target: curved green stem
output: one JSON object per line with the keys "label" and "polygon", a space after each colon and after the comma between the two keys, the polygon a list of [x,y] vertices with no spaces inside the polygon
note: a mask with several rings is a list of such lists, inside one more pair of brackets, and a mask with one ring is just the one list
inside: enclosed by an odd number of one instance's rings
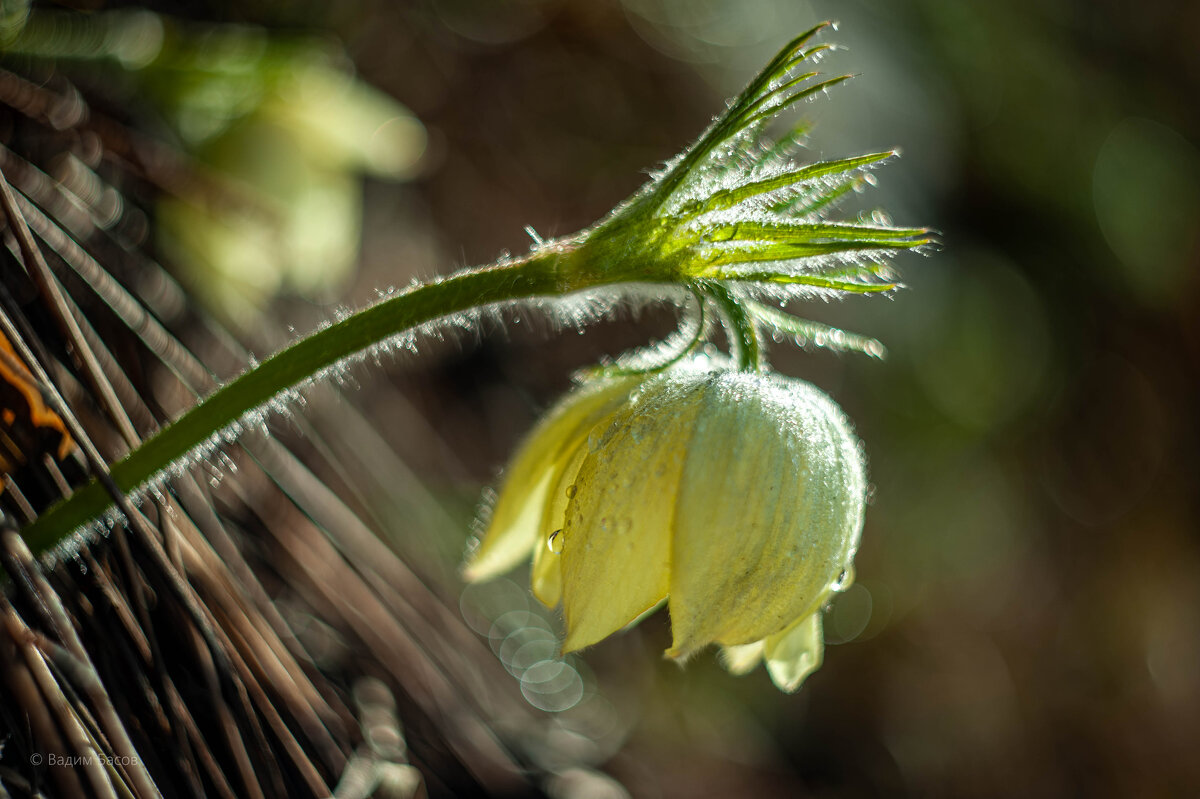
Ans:
{"label": "curved green stem", "polygon": [[[634,366],[611,365],[582,370],[580,374],[587,378],[608,378],[639,375],[647,376],[665,371],[693,353],[703,343],[709,324],[705,310],[706,296],[693,286],[691,290],[697,305],[695,327],[690,337],[672,353],[670,349],[670,338],[639,352],[631,355],[628,360],[638,362],[665,352],[666,356],[657,362],[648,365]],[[681,326],[674,336],[684,337],[683,323],[681,319]]]}
{"label": "curved green stem", "polygon": [[731,355],[735,358],[739,370],[758,372],[762,364],[762,347],[756,323],[743,304],[724,284],[712,282],[706,282],[702,284],[702,291],[713,299],[719,310],[730,340]]}
{"label": "curved green stem", "polygon": [[[575,258],[576,242],[546,245],[526,258],[501,265],[464,271],[439,281],[417,286],[361,311],[286,348],[226,384],[111,467],[111,475],[119,489],[127,492],[136,490],[167,469],[185,462],[190,455],[220,441],[220,434],[267,405],[278,396],[364,350],[429,321],[493,303],[566,293],[620,280],[620,276],[595,270],[581,271]],[[33,552],[44,552],[113,505],[111,496],[94,480],[45,512],[21,532]]]}

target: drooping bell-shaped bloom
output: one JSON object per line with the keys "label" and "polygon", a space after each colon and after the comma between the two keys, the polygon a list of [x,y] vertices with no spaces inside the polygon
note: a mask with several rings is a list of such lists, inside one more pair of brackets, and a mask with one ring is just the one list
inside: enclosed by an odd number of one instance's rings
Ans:
{"label": "drooping bell-shaped bloom", "polygon": [[619,380],[572,394],[553,411],[524,444],[502,489],[489,529],[469,568],[468,577],[484,578],[509,568],[533,549],[535,595],[549,606],[562,602],[567,628],[564,651],[595,644],[666,600],[670,612],[673,640],[668,656],[685,659],[713,642],[726,647],[725,665],[739,674],[763,659],[778,686],[791,692],[820,664],[823,646],[819,612],[832,593],[847,586],[863,523],[867,479],[861,448],[844,414],[828,396],[806,382],[773,375],[681,368],[641,381]]}

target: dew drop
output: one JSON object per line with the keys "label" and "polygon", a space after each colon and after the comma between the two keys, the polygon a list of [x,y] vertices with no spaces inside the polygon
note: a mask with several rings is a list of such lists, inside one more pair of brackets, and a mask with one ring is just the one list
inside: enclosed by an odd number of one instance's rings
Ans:
{"label": "dew drop", "polygon": [[565,494],[568,499],[572,499],[576,496],[577,492],[577,486],[574,484],[570,484],[566,489]]}
{"label": "dew drop", "polygon": [[854,582],[855,576],[854,568],[852,564],[848,564],[840,573],[838,577],[830,587],[833,591],[840,592],[845,591]]}
{"label": "dew drop", "polygon": [[558,529],[551,533],[547,541],[548,549],[555,554],[561,554],[565,541],[565,535],[562,529]]}

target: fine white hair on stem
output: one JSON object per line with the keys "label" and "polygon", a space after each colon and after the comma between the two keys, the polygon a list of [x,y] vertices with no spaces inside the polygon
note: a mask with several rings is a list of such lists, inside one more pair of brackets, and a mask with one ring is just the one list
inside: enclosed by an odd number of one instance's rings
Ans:
{"label": "fine white hair on stem", "polygon": [[[387,338],[331,364],[241,415],[237,420],[222,427],[140,485],[126,492],[137,508],[147,499],[167,495],[170,482],[199,467],[210,482],[219,482],[233,461],[221,450],[251,431],[270,436],[269,422],[286,419],[306,404],[306,393],[317,383],[333,383],[341,387],[359,388],[352,370],[363,363],[400,365],[422,353],[422,342],[479,342],[492,330],[505,331],[511,313],[536,314],[547,321],[554,333],[569,329],[582,332],[586,327],[624,312],[634,312],[653,304],[677,304],[687,292],[679,287],[603,288],[583,291],[563,296],[494,303],[435,319]],[[97,519],[59,542],[47,555],[51,561],[76,557],[80,547],[98,536],[106,536],[116,525],[125,523],[124,515],[114,507]],[[325,329],[354,313],[340,308],[317,329]],[[383,292],[379,301],[389,298],[394,292]]]}

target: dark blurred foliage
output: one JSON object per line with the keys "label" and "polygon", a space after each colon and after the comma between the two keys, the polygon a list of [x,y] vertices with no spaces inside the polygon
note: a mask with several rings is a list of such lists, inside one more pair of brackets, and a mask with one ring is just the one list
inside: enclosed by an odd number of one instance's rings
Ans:
{"label": "dark blurred foliage", "polygon": [[[200,20],[238,21],[339,38],[363,77],[406,105],[426,125],[431,141],[420,175],[411,184],[366,186],[364,262],[344,302],[367,303],[377,286],[396,285],[528,247],[527,224],[544,236],[572,232],[601,215],[696,134],[747,76],[791,35],[826,17],[842,22],[833,39],[849,46],[825,65],[862,76],[805,109],[815,119],[814,158],[899,146],[904,152],[860,208],[886,207],[898,223],[930,225],[942,232],[943,251],[898,262],[908,289],[892,300],[858,298],[796,312],[879,337],[891,348],[886,363],[775,347],[774,365],[828,389],[855,419],[871,457],[875,496],[857,565],[858,582],[828,613],[826,665],[795,696],[780,696],[763,674],[730,678],[708,656],[682,670],[661,662],[666,625],[655,621],[587,653],[600,685],[636,726],[606,769],[638,796],[1181,796],[1200,792],[1200,462],[1200,104],[1200,5],[1189,2],[948,2],[654,1],[568,3],[564,0],[302,3],[261,1],[154,4],[154,9]],[[653,310],[599,324],[579,337],[520,309],[504,329],[437,345],[386,371],[355,370],[364,387],[355,395],[417,476],[415,483],[452,517],[444,540],[423,546],[420,526],[394,522],[402,547],[425,547],[424,567],[450,584],[475,500],[537,416],[568,385],[571,371],[670,330],[672,313]],[[284,300],[273,312],[302,330],[333,310]]]}

